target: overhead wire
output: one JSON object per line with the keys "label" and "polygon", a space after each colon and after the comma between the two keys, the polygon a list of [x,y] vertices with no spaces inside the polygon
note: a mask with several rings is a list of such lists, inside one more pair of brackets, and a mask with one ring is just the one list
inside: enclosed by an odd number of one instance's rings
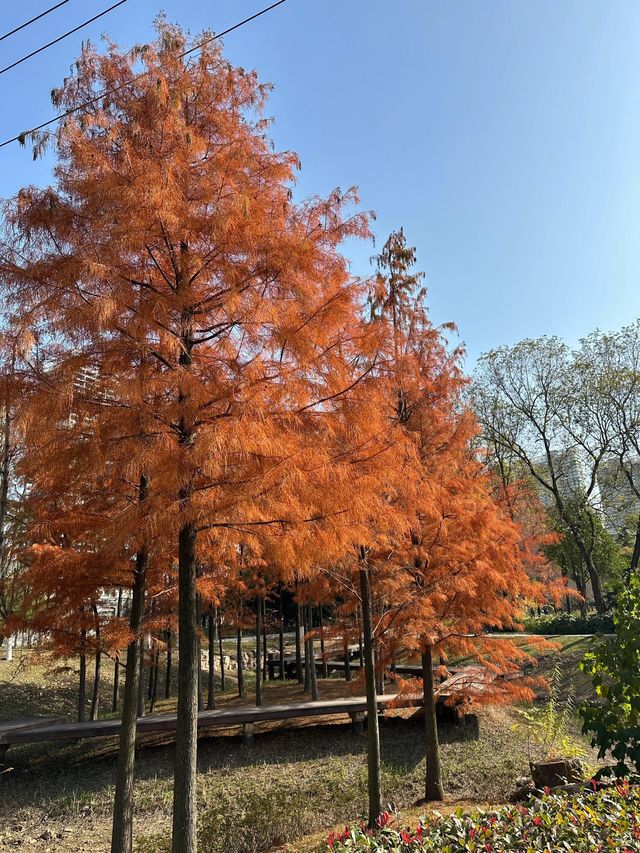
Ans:
{"label": "overhead wire", "polygon": [[123,4],[128,0],[119,0],[99,13],[44,45],[32,51],[19,59],[0,69],[0,75],[5,73],[38,54],[44,51],[97,20],[101,18]]}
{"label": "overhead wire", "polygon": [[[67,117],[87,107],[91,106],[109,94],[112,94],[131,84],[127,82],[104,90],[93,97],[39,124],[12,137],[0,142],[0,149],[14,142],[23,142],[26,137],[62,120]],[[211,42],[221,38],[269,12],[279,6],[283,5],[288,0],[278,0],[270,5],[224,30],[206,39],[180,54],[180,58],[195,52]]]}
{"label": "overhead wire", "polygon": [[0,36],[0,41],[2,41],[34,23],[69,2],[69,0],[61,0],[61,1],[45,10],[41,13],[20,25]]}

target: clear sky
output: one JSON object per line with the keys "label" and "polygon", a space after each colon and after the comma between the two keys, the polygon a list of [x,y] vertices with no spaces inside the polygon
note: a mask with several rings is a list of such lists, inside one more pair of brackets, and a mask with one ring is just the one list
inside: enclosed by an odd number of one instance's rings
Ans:
{"label": "clear sky", "polygon": [[[281,7],[225,38],[230,60],[255,69],[276,87],[268,111],[276,119],[272,134],[278,147],[296,150],[303,160],[298,193],[325,193],[336,186],[358,185],[364,207],[377,211],[375,230],[379,247],[390,230],[403,225],[426,273],[433,320],[456,322],[469,353],[469,367],[481,351],[526,337],[557,333],[572,343],[596,327],[611,330],[640,316],[640,4],[633,0],[354,0],[289,0]],[[48,93],[68,71],[83,39],[107,32],[122,46],[149,39],[158,8],[195,34],[204,28],[221,30],[267,5],[269,0],[130,0],[107,17],[0,77],[0,134],[3,140],[53,115]],[[0,65],[5,65],[108,6],[113,0],[72,0],[62,8],[0,44]],[[0,150],[0,196],[12,195],[21,185],[47,183],[51,161],[33,163],[29,152],[14,145]],[[54,0],[2,1],[2,33],[52,5]],[[354,271],[366,274],[372,245],[349,246]]]}

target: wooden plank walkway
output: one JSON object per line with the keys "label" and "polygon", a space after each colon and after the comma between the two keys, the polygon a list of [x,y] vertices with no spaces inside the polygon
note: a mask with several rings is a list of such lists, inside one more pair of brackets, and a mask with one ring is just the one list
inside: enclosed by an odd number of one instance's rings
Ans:
{"label": "wooden plank walkway", "polygon": [[[219,727],[252,726],[260,722],[346,714],[355,720],[366,711],[366,697],[347,697],[337,699],[254,707],[207,710],[198,713],[198,729],[202,730]],[[14,744],[53,741],[62,741],[119,735],[121,725],[121,719],[104,720],[81,722],[53,722],[45,718],[26,726],[17,721],[0,725],[0,749]],[[137,732],[142,734],[170,732],[176,729],[176,712],[142,717],[137,720]],[[383,695],[378,698],[378,710],[383,711],[393,708],[407,708],[422,706],[422,696]]]}
{"label": "wooden plank walkway", "polygon": [[[255,723],[325,716],[349,715],[353,723],[361,726],[367,710],[366,696],[357,696],[326,700],[300,702],[256,707],[236,707],[202,711],[198,713],[198,730],[241,726],[246,737],[251,738]],[[112,737],[120,734],[121,720],[115,719],[81,722],[61,722],[51,718],[29,718],[0,724],[0,757],[12,744],[75,740],[99,737]],[[448,698],[486,691],[499,676],[479,665],[471,665],[460,669],[436,687],[436,701],[443,706]],[[166,713],[142,717],[137,720],[138,734],[175,732],[177,713]],[[422,694],[390,694],[378,696],[378,710],[383,713],[387,710],[423,707]]]}

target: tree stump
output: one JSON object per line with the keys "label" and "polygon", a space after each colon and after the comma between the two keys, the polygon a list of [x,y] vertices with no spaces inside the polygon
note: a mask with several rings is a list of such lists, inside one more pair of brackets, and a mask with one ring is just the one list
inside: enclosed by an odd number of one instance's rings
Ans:
{"label": "tree stump", "polygon": [[582,782],[584,778],[584,771],[581,761],[577,758],[564,758],[535,763],[530,763],[531,774],[535,785],[537,789],[552,788],[567,784]]}

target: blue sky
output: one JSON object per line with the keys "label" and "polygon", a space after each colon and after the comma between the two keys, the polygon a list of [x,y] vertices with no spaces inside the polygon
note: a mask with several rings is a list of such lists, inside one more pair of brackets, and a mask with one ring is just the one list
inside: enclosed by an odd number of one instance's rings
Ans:
{"label": "blue sky", "polygon": [[[469,367],[481,351],[526,337],[557,333],[572,343],[596,327],[611,330],[640,316],[640,4],[632,0],[381,0],[288,0],[282,7],[226,37],[226,51],[231,61],[252,68],[276,86],[268,111],[276,119],[273,134],[277,147],[296,150],[303,160],[298,193],[325,193],[334,187],[359,186],[363,206],[378,213],[374,226],[379,247],[390,230],[403,225],[426,273],[432,317],[436,322],[455,321],[469,352]],[[223,29],[268,4],[268,0],[217,0],[130,0],[109,16],[0,77],[2,140],[53,115],[48,92],[64,78],[83,38],[107,32],[123,46],[149,39],[158,9],[196,34],[203,28]],[[109,0],[72,0],[61,9],[0,44],[0,65],[5,65],[110,5]],[[51,160],[33,163],[29,152],[14,145],[0,150],[0,196],[12,195],[23,184],[48,182]],[[3,3],[2,32],[51,6],[53,0]],[[372,245],[348,246],[354,271],[366,274]]]}

